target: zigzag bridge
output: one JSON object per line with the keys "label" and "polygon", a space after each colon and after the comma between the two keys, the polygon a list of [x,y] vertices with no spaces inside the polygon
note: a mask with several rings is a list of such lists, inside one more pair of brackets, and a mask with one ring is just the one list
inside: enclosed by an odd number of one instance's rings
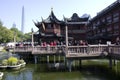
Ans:
{"label": "zigzag bridge", "polygon": [[[37,46],[31,47],[33,46],[16,47],[14,48],[13,53],[22,54],[30,54],[34,56],[35,63],[37,63],[37,57],[38,55],[41,56],[43,55],[48,57],[49,58],[48,56],[55,56],[59,55],[60,56],[64,56],[65,58],[66,59],[67,59],[69,65],[71,65],[71,63],[73,60],[77,60],[76,59],[81,61],[83,59],[94,59],[105,58],[109,59],[110,63],[110,67],[112,67],[112,59],[114,59],[119,60],[120,58],[120,46],[118,45],[88,45],[86,46],[66,46],[68,47],[64,46],[57,46],[53,47],[47,46],[48,47]],[[69,67],[69,71],[71,71],[71,67]]]}

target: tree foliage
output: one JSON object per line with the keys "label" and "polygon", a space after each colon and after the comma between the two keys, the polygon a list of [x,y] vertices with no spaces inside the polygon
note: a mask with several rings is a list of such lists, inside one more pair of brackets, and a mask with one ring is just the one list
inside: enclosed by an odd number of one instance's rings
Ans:
{"label": "tree foliage", "polygon": [[9,30],[13,31],[14,36],[16,39],[16,41],[22,41],[23,39],[24,34],[16,28],[14,27],[13,27]]}
{"label": "tree foliage", "polygon": [[3,59],[2,61],[2,65],[6,66],[8,64],[8,60],[7,59]]}
{"label": "tree foliage", "polygon": [[14,42],[14,38],[15,38],[17,42],[27,41],[31,39],[31,38],[30,34],[32,33],[27,33],[25,34],[20,31],[15,27],[13,27],[10,29],[9,29],[2,25],[4,24],[0,21],[0,43]]}
{"label": "tree foliage", "polygon": [[26,41],[30,41],[31,39],[31,34],[33,33],[30,32],[25,34],[24,35],[24,40]]}
{"label": "tree foliage", "polygon": [[0,42],[2,43],[9,42],[13,41],[13,36],[14,38],[13,33],[13,32],[2,25],[2,22],[0,20]]}
{"label": "tree foliage", "polygon": [[17,64],[18,63],[18,59],[17,58],[12,56],[13,57],[8,58],[8,64],[10,65]]}
{"label": "tree foliage", "polygon": [[16,40],[17,42],[22,41],[26,41],[31,39],[31,38],[30,34],[32,33],[26,33],[24,34],[16,28],[14,27],[13,27],[9,30],[13,31],[16,38]]}

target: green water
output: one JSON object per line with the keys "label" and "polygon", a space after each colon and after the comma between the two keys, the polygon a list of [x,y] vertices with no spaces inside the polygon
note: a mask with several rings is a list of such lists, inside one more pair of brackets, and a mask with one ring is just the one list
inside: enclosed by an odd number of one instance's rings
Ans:
{"label": "green water", "polygon": [[19,70],[0,70],[0,71],[4,72],[4,75],[2,80],[120,80],[120,62],[118,61],[116,66],[114,66],[111,70],[108,65],[108,60],[105,60],[101,61],[97,60],[93,61],[92,60],[90,61],[83,61],[83,63],[82,68],[79,68],[79,66],[73,66],[72,68],[72,72],[68,72],[68,69],[49,69],[46,64],[27,64],[26,67],[22,68]]}

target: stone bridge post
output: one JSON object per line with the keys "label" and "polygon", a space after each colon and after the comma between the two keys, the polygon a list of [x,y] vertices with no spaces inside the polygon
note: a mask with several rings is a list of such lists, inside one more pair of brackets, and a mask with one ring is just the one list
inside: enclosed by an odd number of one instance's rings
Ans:
{"label": "stone bridge post", "polygon": [[34,57],[35,64],[37,64],[37,56],[35,54]]}
{"label": "stone bridge post", "polygon": [[69,70],[70,73],[72,70],[72,60],[68,59],[67,60],[67,66]]}

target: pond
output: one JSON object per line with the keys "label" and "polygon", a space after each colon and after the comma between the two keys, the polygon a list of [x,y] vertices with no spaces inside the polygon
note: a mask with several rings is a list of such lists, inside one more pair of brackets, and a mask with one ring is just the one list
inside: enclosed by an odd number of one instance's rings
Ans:
{"label": "pond", "polygon": [[49,69],[47,66],[47,64],[42,64],[44,63],[40,64],[41,63],[37,64],[32,64],[30,63],[25,66],[27,67],[22,68],[19,70],[3,70],[1,69],[0,71],[4,72],[4,75],[2,80],[119,80],[120,78],[120,62],[118,61],[117,60],[117,65],[115,66],[111,69],[108,67],[108,60],[90,60],[88,61],[87,60],[83,61],[82,69],[77,66],[73,66],[72,68],[72,72],[69,72],[68,69]]}

